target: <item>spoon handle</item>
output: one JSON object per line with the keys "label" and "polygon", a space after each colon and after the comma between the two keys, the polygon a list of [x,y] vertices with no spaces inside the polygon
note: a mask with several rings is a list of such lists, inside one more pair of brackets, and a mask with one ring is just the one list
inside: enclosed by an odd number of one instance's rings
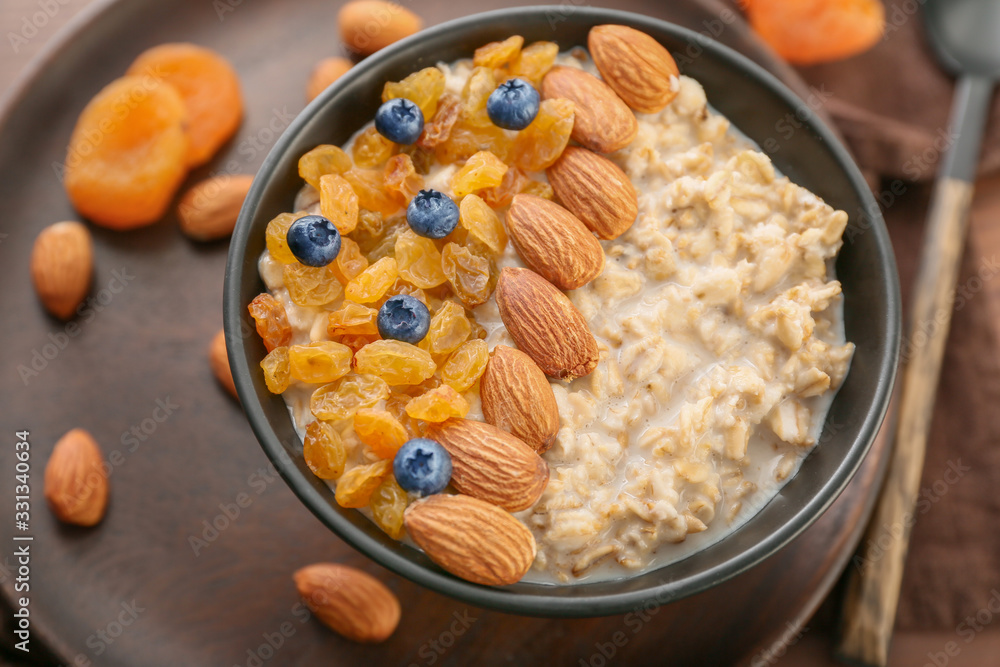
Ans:
{"label": "spoon handle", "polygon": [[841,615],[841,634],[837,653],[859,664],[886,666],[911,529],[916,520],[916,508],[930,423],[951,317],[955,288],[964,250],[975,170],[993,87],[992,80],[968,76],[958,82],[949,135],[955,139],[943,161],[932,196],[917,278],[914,286],[908,333],[902,344],[901,361],[906,364],[902,383],[894,450],[881,495],[865,535],[860,553],[854,558]]}

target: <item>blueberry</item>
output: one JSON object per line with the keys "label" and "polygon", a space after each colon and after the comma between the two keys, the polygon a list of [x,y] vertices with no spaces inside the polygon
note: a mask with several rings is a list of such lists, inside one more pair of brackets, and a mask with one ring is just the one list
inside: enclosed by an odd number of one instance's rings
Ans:
{"label": "blueberry", "polygon": [[398,484],[405,490],[423,495],[430,495],[442,492],[447,486],[452,476],[452,463],[450,455],[444,447],[434,440],[423,438],[408,440],[397,452],[394,460],[393,471]]}
{"label": "blueberry", "polygon": [[422,340],[428,333],[430,322],[430,314],[427,306],[417,299],[409,295],[401,294],[390,297],[379,310],[377,317],[377,327],[382,338],[399,340],[411,344],[415,344]]}
{"label": "blueberry", "polygon": [[415,143],[420,136],[424,126],[423,114],[418,106],[407,98],[396,98],[383,103],[376,113],[374,122],[376,130],[387,139],[396,143],[409,145]]}
{"label": "blueberry", "polygon": [[339,232],[332,222],[323,216],[315,215],[308,215],[295,220],[289,228],[286,237],[287,242],[290,250],[301,263],[309,266],[318,267],[326,266],[335,260],[340,250],[341,240]]}
{"label": "blueberry", "polygon": [[407,209],[407,221],[412,230],[417,234],[424,237],[435,239],[443,238],[453,231],[459,220],[459,208],[451,198],[437,190],[421,190],[411,201]]}
{"label": "blueberry", "polygon": [[513,78],[498,86],[491,94],[487,101],[487,113],[492,122],[499,127],[508,130],[521,130],[527,127],[534,119],[538,113],[540,105],[540,97],[538,91],[529,83],[523,79]]}

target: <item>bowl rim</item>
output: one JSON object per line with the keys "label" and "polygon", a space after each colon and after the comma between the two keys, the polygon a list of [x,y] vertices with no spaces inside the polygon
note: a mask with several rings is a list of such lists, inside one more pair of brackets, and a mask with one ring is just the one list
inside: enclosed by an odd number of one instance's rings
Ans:
{"label": "bowl rim", "polygon": [[[887,411],[896,375],[900,342],[901,314],[898,276],[891,244],[878,204],[856,164],[834,130],[780,80],[752,60],[712,38],[665,20],[616,9],[572,6],[574,20],[655,28],[711,52],[728,67],[738,70],[800,112],[802,121],[820,138],[864,204],[861,212],[871,224],[867,232],[875,234],[878,259],[884,267],[888,308],[886,315],[887,345],[880,358],[874,398],[858,430],[858,436],[831,477],[788,521],[734,558],[679,580],[662,579],[653,587],[602,595],[519,595],[511,590],[478,585],[458,578],[438,568],[429,568],[387,549],[341,516],[311,485],[284,450],[282,442],[270,425],[247,367],[241,330],[245,307],[240,296],[245,249],[250,235],[252,219],[269,179],[255,178],[246,198],[230,243],[224,290],[224,320],[230,364],[240,400],[253,431],[265,453],[300,501],[341,539],[366,556],[391,571],[432,590],[474,605],[528,616],[587,617],[624,613],[647,605],[651,600],[661,604],[699,593],[753,568],[797,537],[827,509],[849,483],[869,451]],[[366,58],[308,104],[277,140],[256,174],[271,174],[296,137],[327,102],[365,70],[376,69],[415,42],[460,34],[471,26],[508,16],[512,10],[531,13],[564,12],[562,4],[499,9],[470,15],[429,27]],[[735,534],[731,531],[713,546]],[[587,583],[571,585],[584,589]]]}

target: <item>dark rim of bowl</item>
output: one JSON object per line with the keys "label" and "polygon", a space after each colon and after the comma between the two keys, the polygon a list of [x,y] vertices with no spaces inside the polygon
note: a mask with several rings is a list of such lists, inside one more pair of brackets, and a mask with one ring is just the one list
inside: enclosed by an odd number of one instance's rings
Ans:
{"label": "dark rim of bowl", "polygon": [[[889,312],[885,313],[888,345],[881,357],[874,399],[842,464],[806,505],[799,507],[786,523],[735,558],[678,581],[662,580],[658,586],[606,595],[562,597],[547,595],[518,595],[512,591],[473,584],[390,551],[345,519],[313,488],[287,454],[270,424],[254,387],[240,335],[246,304],[242,303],[240,291],[246,245],[251,232],[251,222],[266,185],[265,180],[256,178],[247,196],[230,244],[224,292],[224,321],[229,347],[228,355],[240,399],[251,426],[264,451],[294,493],[327,526],[358,551],[397,574],[436,591],[471,604],[512,613],[537,616],[586,617],[624,613],[656,600],[657,604],[696,594],[738,575],[760,563],[798,536],[828,508],[848,484],[869,450],[886,412],[895,376],[899,346],[900,300],[891,245],[878,205],[860,171],[834,131],[777,78],[746,57],[708,37],[666,21],[620,10],[573,6],[573,20],[601,23],[618,23],[666,32],[709,51],[731,68],[741,71],[800,112],[800,119],[820,137],[864,202],[864,211],[877,238],[879,259],[886,268],[886,289]],[[364,69],[375,68],[414,42],[460,34],[469,27],[507,17],[511,10],[503,9],[463,17],[425,29],[367,58],[309,104],[280,136],[257,173],[269,175],[314,114]],[[557,5],[516,8],[519,12],[563,15],[565,8]],[[587,583],[571,585],[586,589]]]}

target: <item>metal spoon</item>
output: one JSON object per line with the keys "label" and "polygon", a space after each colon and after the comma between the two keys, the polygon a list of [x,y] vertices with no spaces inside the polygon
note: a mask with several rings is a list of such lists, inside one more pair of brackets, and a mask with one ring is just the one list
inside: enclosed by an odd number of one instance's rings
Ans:
{"label": "metal spoon", "polygon": [[907,348],[914,350],[907,361],[901,391],[895,444],[886,481],[863,543],[869,545],[862,556],[864,567],[853,570],[842,612],[841,637],[838,651],[843,657],[867,665],[886,665],[924,461],[928,432],[952,311],[953,298],[966,238],[976,165],[995,81],[1000,75],[1000,2],[996,0],[925,0],[924,18],[930,42],[944,66],[959,75],[949,129],[953,140],[941,164],[933,192],[911,311]]}

